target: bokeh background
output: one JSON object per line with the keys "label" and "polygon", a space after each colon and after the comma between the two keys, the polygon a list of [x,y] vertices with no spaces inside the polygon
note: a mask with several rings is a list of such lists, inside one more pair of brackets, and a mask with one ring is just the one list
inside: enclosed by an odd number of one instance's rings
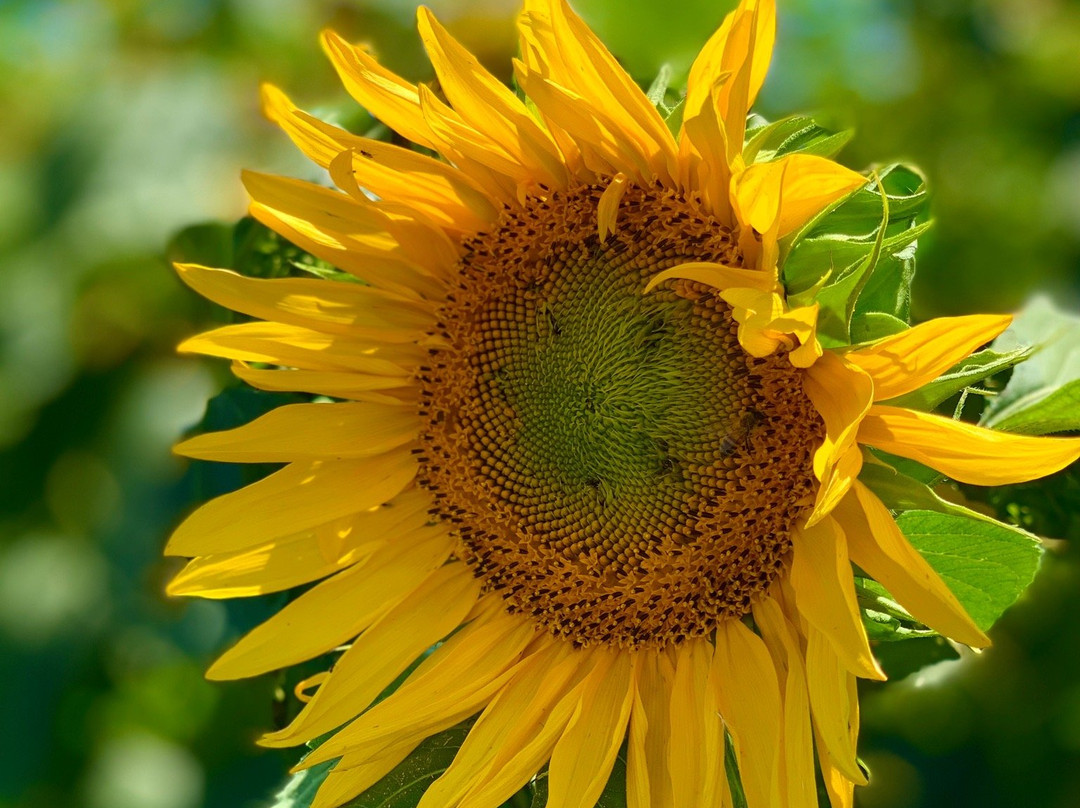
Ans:
{"label": "bokeh background", "polygon": [[[279,787],[290,756],[256,749],[252,740],[275,720],[275,678],[225,685],[205,683],[201,672],[215,653],[276,605],[268,599],[234,604],[169,600],[161,592],[175,565],[159,558],[166,534],[198,496],[198,481],[167,449],[226,381],[222,367],[173,355],[175,343],[209,323],[215,313],[176,281],[165,262],[176,232],[193,223],[236,220],[243,212],[241,166],[313,178],[313,172],[256,111],[259,80],[279,82],[307,108],[349,118],[345,98],[317,47],[323,25],[373,43],[389,65],[417,80],[429,75],[412,28],[414,2],[396,0],[0,0],[0,623],[0,808],[257,808]],[[810,110],[835,127],[857,125],[858,133],[843,159],[855,168],[900,158],[922,165],[933,187],[936,227],[920,246],[915,316],[1012,310],[1037,291],[1052,295],[1062,307],[1080,310],[1080,4],[1066,0],[781,0],[779,48],[759,109],[768,116]],[[1080,791],[1080,480],[1065,473],[1046,488],[1017,488],[992,504],[1053,538],[1036,584],[993,630],[995,646],[980,657],[946,662],[865,694],[863,752],[874,780],[858,797],[863,808],[954,806],[1076,808]],[[578,0],[576,5],[642,83],[666,61],[682,72],[733,0]],[[497,72],[505,76],[515,48],[509,0],[432,1],[438,15]]]}

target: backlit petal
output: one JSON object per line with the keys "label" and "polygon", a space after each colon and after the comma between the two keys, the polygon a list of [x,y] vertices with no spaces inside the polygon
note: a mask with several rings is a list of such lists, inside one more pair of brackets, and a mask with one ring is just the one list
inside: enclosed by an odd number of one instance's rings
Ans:
{"label": "backlit petal", "polygon": [[852,571],[848,554],[846,536],[834,518],[827,517],[816,525],[797,530],[792,534],[793,554],[790,576],[791,584],[795,591],[798,610],[807,621],[827,636],[850,671],[862,677],[881,680],[886,677],[871,653],[855,594]]}
{"label": "backlit petal", "polygon": [[804,389],[824,421],[826,434],[821,446],[814,454],[814,473],[821,483],[813,511],[807,523],[811,526],[824,517],[844,495],[861,468],[862,459],[856,444],[861,423],[872,404],[873,384],[869,376],[863,371],[832,352],[826,351],[807,371],[804,377]]}
{"label": "backlit petal", "polygon": [[292,464],[249,486],[214,499],[198,508],[173,533],[166,548],[166,554],[191,556],[228,552],[250,548],[390,501],[410,483],[417,471],[416,461],[408,452],[401,451],[389,455],[358,460],[301,462]]}
{"label": "backlit petal", "polygon": [[671,693],[674,686],[674,667],[669,656],[665,654],[646,653],[640,656],[628,736],[627,785],[627,808],[675,808],[670,762],[672,744]]}
{"label": "backlit petal", "polygon": [[781,695],[776,669],[764,642],[739,620],[727,619],[717,625],[714,661],[715,679],[722,715],[733,737],[740,771],[749,808],[766,808],[772,804],[771,796],[777,769],[782,717]]}
{"label": "backlit petal", "polygon": [[166,591],[172,596],[193,595],[205,598],[245,597],[283,590],[324,577],[368,557],[382,546],[405,538],[428,522],[427,510],[431,507],[431,495],[418,489],[411,489],[395,497],[393,503],[335,519],[255,547],[232,552],[213,553],[196,558],[171,580]]}
{"label": "backlit petal", "polygon": [[403,744],[414,745],[426,737],[449,728],[481,710],[521,669],[520,656],[536,631],[528,621],[496,609],[493,615],[477,617],[432,652],[396,691],[367,711],[312,752],[304,763],[311,765],[345,755],[337,767],[341,769],[385,754]]}
{"label": "backlit petal", "polygon": [[234,429],[195,436],[175,446],[173,451],[179,455],[221,462],[276,463],[303,460],[340,460],[375,456],[402,446],[416,438],[422,423],[415,413],[406,408],[362,402],[333,404],[317,403],[279,406],[247,424]]}
{"label": "backlit petal", "polygon": [[974,622],[935,571],[903,535],[887,508],[865,485],[856,482],[852,491],[838,507],[834,515],[844,525],[852,561],[885,587],[900,604],[916,618],[945,636],[977,648],[988,646],[990,641]]}
{"label": "backlit petal", "polygon": [[754,164],[736,176],[733,184],[736,203],[742,219],[760,233],[766,233],[773,223],[779,205],[778,237],[782,237],[800,227],[833,202],[866,183],[865,177],[830,160],[815,155],[792,154],[771,162]]}
{"label": "backlit petal", "polygon": [[630,714],[636,675],[636,666],[630,653],[623,650],[599,647],[594,652],[598,664],[585,678],[579,704],[567,728],[553,748],[549,765],[549,792],[547,808],[592,808],[606,785],[625,733]]}
{"label": "backlit petal", "polygon": [[1034,437],[995,431],[942,416],[895,407],[874,405],[863,420],[859,430],[859,441],[887,452],[921,462],[958,481],[979,485],[1002,485],[1036,479],[1060,470],[1080,458],[1080,438]]}
{"label": "backlit petal", "polygon": [[[865,786],[866,779],[857,762],[856,747],[859,725],[858,702],[854,695],[855,677],[846,668],[826,635],[811,625],[807,627],[806,658],[807,680],[819,754],[838,770],[836,777]],[[839,792],[845,791],[838,779],[834,785],[840,786]]]}
{"label": "backlit petal", "polygon": [[297,745],[338,727],[343,721],[362,712],[402,671],[428,648],[457,628],[476,603],[480,584],[464,564],[452,563],[439,568],[361,634],[335,664],[327,681],[323,684],[290,725],[283,730],[265,735],[259,741],[261,745],[277,747]]}
{"label": "backlit petal", "polygon": [[525,89],[546,116],[557,120],[563,110],[537,97],[531,90],[532,76],[542,76],[578,95],[584,103],[586,113],[596,112],[624,136],[623,145],[636,153],[625,155],[626,167],[644,162],[653,176],[669,180],[675,175],[676,157],[675,142],[662,118],[644,93],[594,34],[563,0],[527,0],[521,19],[522,48],[527,79]]}
{"label": "backlit petal", "polygon": [[449,554],[454,545],[444,529],[429,528],[422,540],[398,543],[379,552],[365,564],[353,567],[325,581],[299,597],[249,633],[217,660],[207,673],[207,678],[223,680],[248,677],[301,662],[331,650],[354,637],[419,586]]}
{"label": "backlit petal", "polygon": [[778,804],[790,808],[818,808],[815,786],[813,737],[803,654],[798,633],[788,620],[777,602],[770,597],[765,597],[753,605],[754,618],[769,649],[780,678],[783,708],[783,720],[779,775],[776,779]]}
{"label": "backlit petal", "polygon": [[890,399],[912,391],[934,380],[1005,330],[1013,319],[1008,315],[972,315],[961,317],[937,318],[878,341],[868,346],[845,353],[845,358],[865,371],[873,380],[875,401]]}
{"label": "backlit petal", "polygon": [[671,692],[669,753],[667,763],[675,808],[690,808],[719,805],[728,787],[724,759],[724,732],[712,669],[713,645],[708,639],[689,639],[677,648],[674,680],[667,689]]}
{"label": "backlit petal", "polygon": [[567,174],[558,150],[548,134],[531,115],[523,102],[501,82],[489,73],[470,52],[463,47],[441,26],[428,9],[421,7],[417,10],[420,34],[444,92],[455,110],[469,124],[508,151],[540,182],[555,187],[566,187]]}

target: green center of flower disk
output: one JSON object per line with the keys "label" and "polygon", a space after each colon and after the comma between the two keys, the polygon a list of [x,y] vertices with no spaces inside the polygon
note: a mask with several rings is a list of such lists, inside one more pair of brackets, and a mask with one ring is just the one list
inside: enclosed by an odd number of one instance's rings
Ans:
{"label": "green center of flower disk", "polygon": [[528,614],[556,634],[580,644],[663,645],[710,631],[720,619],[742,615],[784,567],[795,521],[811,503],[815,488],[811,459],[821,437],[821,421],[802,390],[801,377],[782,354],[755,360],[740,348],[728,306],[703,285],[672,282],[644,295],[646,281],[656,272],[689,261],[739,262],[731,233],[687,199],[670,191],[631,189],[621,202],[617,231],[602,241],[597,234],[596,213],[601,187],[585,186],[506,213],[496,230],[470,239],[458,268],[457,287],[441,310],[439,335],[444,343],[421,374],[423,432],[420,483],[436,495],[436,514],[458,529],[462,557],[511,610]]}

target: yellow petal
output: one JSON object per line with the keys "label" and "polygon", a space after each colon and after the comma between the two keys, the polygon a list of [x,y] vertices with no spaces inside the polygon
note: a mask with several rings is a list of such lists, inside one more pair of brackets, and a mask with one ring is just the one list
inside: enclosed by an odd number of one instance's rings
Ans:
{"label": "yellow petal", "polygon": [[896,600],[917,619],[946,636],[976,648],[988,646],[991,641],[977,626],[934,570],[904,536],[886,507],[867,487],[857,481],[853,490],[837,508],[835,516],[844,525],[852,561],[885,587]]}
{"label": "yellow petal", "polygon": [[808,688],[820,756],[827,757],[831,768],[838,769],[837,776],[864,786],[867,781],[857,762],[856,747],[859,726],[858,703],[854,693],[855,677],[846,670],[828,638],[812,625],[807,625],[806,664]]}
{"label": "yellow petal", "polygon": [[250,548],[390,501],[407,486],[416,474],[417,462],[407,451],[386,456],[348,461],[322,461],[295,463],[249,486],[214,499],[198,508],[173,532],[165,551],[169,555],[192,556],[231,552]]}
{"label": "yellow petal", "polygon": [[464,120],[500,147],[509,151],[539,182],[561,188],[566,186],[567,174],[557,147],[528,111],[524,103],[500,81],[490,74],[469,51],[460,45],[437,21],[427,8],[421,6],[418,10],[418,25],[421,37],[444,92],[455,110]]}
{"label": "yellow petal", "polygon": [[362,49],[352,45],[334,32],[327,30],[322,33],[322,45],[349,94],[375,117],[410,141],[438,151],[442,145],[429,129],[420,110],[416,86],[389,71]]}
{"label": "yellow petal", "polygon": [[[684,110],[684,120],[698,119],[712,104],[717,120],[722,121],[726,134],[726,153],[722,157],[723,163],[731,167],[741,153],[745,134],[745,121],[757,88],[752,87],[755,70],[755,51],[760,39],[767,39],[770,52],[775,30],[775,9],[771,3],[758,3],[749,0],[730,14],[696,59],[688,79],[688,93]],[[758,78],[763,80],[770,53],[762,52]],[[704,153],[699,142],[695,142],[699,152]],[[694,137],[688,130],[684,129],[684,135]],[[764,15],[759,12],[764,8],[768,9]]]}
{"label": "yellow petal", "polygon": [[343,246],[363,252],[386,253],[404,260],[436,277],[447,277],[460,256],[460,247],[427,218],[419,215],[409,207],[355,198],[309,182],[245,171],[241,179],[253,201],[252,214],[263,209],[287,218],[294,228],[304,233],[307,242],[316,246]]}
{"label": "yellow petal", "polygon": [[754,618],[769,649],[780,677],[783,696],[783,722],[779,776],[776,780],[778,800],[776,804],[791,808],[818,808],[815,784],[815,770],[812,727],[805,670],[799,635],[787,619],[778,603],[770,597],[766,597],[754,604],[753,611]]}
{"label": "yellow petal", "polygon": [[798,341],[799,345],[789,352],[788,357],[793,366],[799,368],[809,368],[823,355],[823,351],[817,339],[817,328],[819,304],[815,303],[811,305],[792,309],[771,322],[770,327],[783,333],[794,336]]}
{"label": "yellow petal", "polygon": [[[763,84],[771,59],[776,27],[776,12],[774,0],[742,0],[737,9],[727,16],[720,27],[710,38],[693,63],[687,81],[686,111],[693,114],[709,103],[709,93],[727,77],[738,73],[749,63],[747,95],[748,107],[752,105]],[[732,37],[733,23],[738,16],[757,15],[753,40],[748,39],[749,27],[742,37]],[[728,112],[725,104],[721,108],[726,116]]]}
{"label": "yellow petal", "polygon": [[1080,458],[1080,438],[1033,437],[995,431],[941,416],[895,407],[874,404],[860,426],[859,441],[887,452],[921,462],[958,481],[979,485],[1000,485],[1028,481],[1048,475],[1061,469]]}
{"label": "yellow petal", "polygon": [[533,76],[542,77],[569,90],[581,98],[585,114],[609,121],[612,131],[622,133],[622,143],[626,151],[617,170],[644,164],[651,175],[662,180],[671,180],[676,172],[676,149],[673,137],[653,104],[594,34],[563,0],[527,0],[521,19],[522,49],[526,71],[526,91],[546,116],[561,125],[560,116],[567,110],[559,104],[552,104],[532,93]]}
{"label": "yellow petal", "polygon": [[516,75],[520,84],[530,99],[541,111],[552,132],[562,131],[578,145],[586,169],[599,175],[613,175],[620,172],[638,178],[651,176],[652,170],[639,145],[601,110],[592,110],[583,96],[539,73],[531,72],[519,61],[515,61]]}
{"label": "yellow petal", "polygon": [[252,217],[300,248],[365,282],[412,299],[425,298],[434,301],[444,300],[447,291],[445,283],[439,276],[439,267],[426,268],[408,258],[398,247],[397,243],[383,232],[374,232],[363,234],[321,229],[298,215],[291,215],[254,203],[248,209]]}
{"label": "yellow petal", "polygon": [[365,559],[387,543],[400,540],[427,524],[431,498],[427,492],[412,488],[396,497],[393,503],[336,519],[253,548],[229,553],[217,553],[198,557],[189,563],[168,585],[167,592],[171,596],[192,595],[207,598],[244,597],[278,591],[318,579]]}
{"label": "yellow petal", "polygon": [[365,397],[374,391],[391,390],[400,395],[415,393],[415,387],[412,379],[404,369],[398,367],[398,373],[392,376],[342,371],[274,369],[254,368],[242,361],[234,361],[231,367],[233,374],[255,388],[268,391],[293,392],[306,392],[338,398],[360,400],[369,400]]}
{"label": "yellow petal", "polygon": [[406,408],[364,402],[332,404],[320,403],[285,405],[276,408],[247,424],[234,429],[199,435],[174,446],[174,453],[184,456],[222,462],[286,463],[301,460],[341,460],[375,456],[396,449],[413,440],[420,430],[421,422],[415,413]]}
{"label": "yellow petal", "polygon": [[444,529],[428,528],[423,539],[398,543],[377,553],[365,564],[352,567],[321,583],[291,602],[272,617],[251,631],[213,664],[206,674],[209,679],[219,680],[243,678],[293,665],[331,650],[352,638],[417,587],[446,559],[454,545]]}
{"label": "yellow petal", "polygon": [[176,269],[182,280],[201,295],[235,311],[258,318],[336,334],[373,338],[388,342],[401,342],[415,339],[431,328],[435,319],[430,305],[408,300],[393,294],[355,283],[298,278],[260,279],[246,277],[230,271],[208,268],[190,264],[175,264]]}
{"label": "yellow petal", "polygon": [[373,340],[359,340],[284,324],[259,321],[226,326],[189,338],[178,346],[178,352],[200,354],[242,361],[281,365],[310,370],[349,370],[361,373],[408,379],[417,366],[427,358],[427,350],[415,344],[381,344]]}
{"label": "yellow petal", "polygon": [[622,173],[617,173],[612,179],[601,195],[597,210],[598,232],[601,242],[606,241],[608,234],[615,232],[619,206],[628,186],[628,177]]}
{"label": "yellow petal", "polygon": [[627,728],[635,685],[636,667],[629,652],[599,648],[592,652],[599,662],[584,680],[579,703],[567,728],[554,746],[549,765],[549,792],[547,808],[593,808],[608,780]]}
{"label": "yellow petal", "polygon": [[262,85],[263,114],[280,126],[293,141],[310,159],[326,169],[343,152],[352,152],[353,158],[351,168],[358,183],[380,198],[409,205],[427,214],[446,229],[462,234],[480,229],[498,217],[498,207],[480,186],[454,166],[408,149],[381,141],[355,135],[318,119],[298,109],[281,90],[271,85]]}
{"label": "yellow petal", "polygon": [[668,654],[646,652],[640,654],[627,743],[627,808],[674,808],[674,786],[670,761],[673,740],[670,693],[673,694],[675,671]]}
{"label": "yellow petal", "polygon": [[814,454],[814,473],[821,483],[813,512],[807,522],[811,526],[824,517],[844,495],[861,468],[861,456],[856,447],[860,424],[871,406],[873,395],[873,383],[865,372],[831,352],[825,352],[804,374],[804,389],[824,421],[826,434],[821,447]]}
{"label": "yellow petal", "polygon": [[863,454],[857,445],[853,445],[843,452],[827,472],[826,479],[822,482],[816,495],[814,508],[807,520],[807,525],[811,527],[817,524],[830,513],[843,500],[858,477],[863,463]]}
{"label": "yellow petal", "polygon": [[735,144],[729,144],[729,136],[720,112],[722,85],[716,85],[712,91],[712,102],[704,105],[698,113],[685,114],[680,141],[681,183],[690,190],[698,191],[702,196],[705,207],[725,223],[732,227],[736,225],[731,202],[731,190],[732,167],[729,163],[729,152],[735,149]]}
{"label": "yellow petal", "polygon": [[522,163],[520,156],[509,150],[502,144],[465,122],[430,89],[421,84],[418,88],[421,110],[431,130],[446,142],[453,142],[457,151],[471,160],[488,167],[502,176],[513,186],[528,191],[544,179],[537,176],[535,170]]}
{"label": "yellow petal", "polygon": [[259,741],[260,745],[276,747],[297,745],[327,732],[360,714],[402,671],[428,648],[457,628],[473,607],[479,594],[479,582],[463,563],[450,563],[429,574],[426,580],[364,631],[334,665],[330,677],[287,728],[265,735]]}
{"label": "yellow petal", "polygon": [[716,694],[716,684],[712,679],[713,644],[705,639],[689,639],[676,649],[677,659],[670,703],[670,744],[667,764],[673,795],[673,805],[682,808],[719,805],[728,788],[724,760],[724,731]]}
{"label": "yellow petal", "polygon": [[375,540],[352,549],[347,558],[338,553],[327,552],[326,548],[348,528],[338,526],[349,524],[346,518],[246,551],[202,556],[192,560],[170,581],[166,591],[171,596],[195,596],[212,599],[248,597],[286,590],[325,577],[365,558],[385,542]]}
{"label": "yellow petal", "polygon": [[[482,166],[463,156],[457,143],[445,140],[445,133],[436,133],[430,127],[430,116],[424,114],[420,101],[420,88],[379,65],[375,59],[361,48],[352,45],[332,32],[326,30],[323,34],[323,45],[347,91],[373,115],[412,142],[438,151],[495,198],[510,202],[514,196],[512,188],[508,188]],[[464,131],[471,130],[475,138],[480,134],[465,124],[460,115],[443,105],[443,115],[447,122]]]}
{"label": "yellow petal", "polygon": [[525,784],[542,766],[572,714],[575,699],[566,699],[567,693],[573,686],[579,669],[589,656],[574,651],[566,644],[554,644],[528,660],[514,679],[493,699],[474,725],[450,766],[426,791],[417,808],[437,808],[448,805],[485,805],[497,808]]}
{"label": "yellow petal", "polygon": [[827,636],[850,671],[865,678],[883,680],[885,675],[871,653],[856,598],[845,534],[834,518],[827,517],[816,525],[797,530],[792,534],[793,554],[790,577],[799,612],[809,623]]}
{"label": "yellow petal", "polygon": [[549,705],[545,715],[534,718],[531,725],[522,725],[512,740],[500,750],[487,775],[462,800],[460,808],[497,808],[530,780],[548,760],[554,747],[576,710],[585,684],[577,682],[586,668],[585,654],[579,654],[580,658],[570,680],[572,688],[567,687],[564,695],[558,696],[559,690],[552,688],[552,683],[547,681],[537,692],[537,702]]}
{"label": "yellow petal", "polygon": [[330,771],[319,787],[310,808],[338,808],[362,793],[385,777],[415,749],[415,745],[402,745],[377,758],[365,760],[354,765],[345,767],[337,766]]}
{"label": "yellow petal", "polygon": [[804,154],[792,154],[775,161],[750,165],[734,179],[734,194],[742,219],[760,233],[765,233],[775,222],[777,208],[779,217],[777,226],[778,236],[782,237],[805,224],[830,204],[866,183],[865,177],[823,157]]}
{"label": "yellow petal", "polygon": [[728,619],[717,625],[714,670],[722,716],[733,737],[739,767],[749,808],[766,808],[772,804],[771,797],[781,737],[781,697],[776,669],[763,641],[738,619]]}
{"label": "yellow petal", "polygon": [[1005,330],[1013,319],[1010,315],[972,315],[961,317],[937,318],[845,354],[846,359],[864,370],[873,380],[875,401],[890,399],[912,391],[935,379]]}
{"label": "yellow petal", "polygon": [[757,270],[726,266],[721,264],[709,262],[687,262],[662,271],[651,277],[644,291],[648,293],[659,284],[672,279],[682,279],[704,284],[722,290],[738,287],[770,293],[775,289],[772,275]]}
{"label": "yellow petal", "polygon": [[432,652],[398,689],[317,748],[304,762],[309,766],[345,755],[336,768],[344,769],[353,762],[379,757],[404,744],[413,746],[424,738],[445,730],[477,712],[512,679],[525,663],[517,663],[525,647],[534,636],[534,625],[519,616],[508,615],[498,609],[492,617],[475,619]]}

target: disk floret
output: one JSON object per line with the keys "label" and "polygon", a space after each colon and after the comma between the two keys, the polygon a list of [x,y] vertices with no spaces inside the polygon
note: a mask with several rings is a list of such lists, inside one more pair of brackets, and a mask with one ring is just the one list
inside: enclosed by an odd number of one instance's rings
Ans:
{"label": "disk floret", "polygon": [[692,197],[659,188],[631,188],[621,202],[616,231],[600,238],[596,216],[603,187],[591,185],[528,200],[522,210],[507,210],[494,230],[470,239],[440,319],[433,359],[421,372],[422,443],[420,483],[434,493],[437,516],[456,525],[462,557],[512,611],[525,613],[575,644],[662,645],[709,632],[720,618],[743,615],[784,566],[795,521],[814,500],[812,455],[822,436],[821,420],[802,390],[801,377],[782,353],[752,358],[739,345],[730,308],[707,287],[684,281],[642,294],[650,276],[690,260],[737,265],[741,258],[730,230],[705,213]]}

